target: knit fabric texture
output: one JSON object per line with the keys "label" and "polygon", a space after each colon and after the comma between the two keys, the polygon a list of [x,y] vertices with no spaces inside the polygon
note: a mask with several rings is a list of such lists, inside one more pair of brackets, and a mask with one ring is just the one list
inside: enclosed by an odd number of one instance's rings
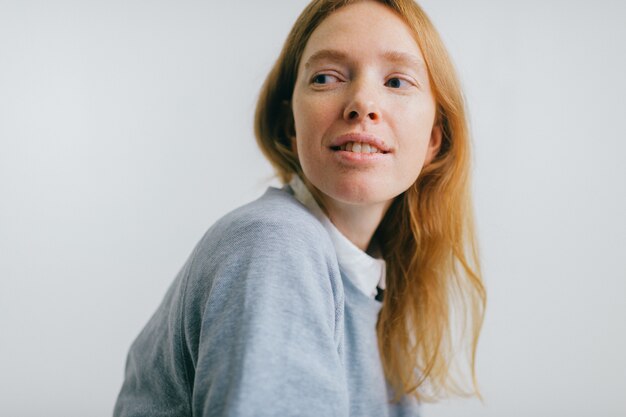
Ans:
{"label": "knit fabric texture", "polygon": [[173,282],[157,310],[133,343],[128,354],[124,381],[114,409],[114,416],[269,416],[353,417],[419,416],[418,403],[411,397],[403,397],[399,403],[391,403],[393,393],[385,380],[379,355],[375,325],[382,304],[361,292],[340,269],[332,242],[324,226],[286,189],[269,188],[261,198],[226,215],[206,232]]}

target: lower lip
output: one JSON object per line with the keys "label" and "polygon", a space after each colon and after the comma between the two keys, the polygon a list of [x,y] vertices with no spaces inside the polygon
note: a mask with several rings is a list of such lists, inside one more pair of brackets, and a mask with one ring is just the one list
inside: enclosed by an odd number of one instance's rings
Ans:
{"label": "lower lip", "polygon": [[345,163],[358,164],[369,164],[377,162],[383,160],[389,153],[376,152],[378,153],[365,153],[345,151],[341,150],[332,151],[336,158],[340,161]]}

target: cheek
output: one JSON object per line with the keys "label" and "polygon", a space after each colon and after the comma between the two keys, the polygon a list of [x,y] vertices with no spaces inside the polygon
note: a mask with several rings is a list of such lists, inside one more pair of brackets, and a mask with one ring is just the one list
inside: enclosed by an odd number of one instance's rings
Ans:
{"label": "cheek", "polygon": [[320,98],[306,98],[298,100],[294,105],[294,117],[296,133],[298,135],[309,135],[313,132],[320,131],[320,128],[322,128],[332,120],[331,115],[333,104],[328,100],[324,100]]}
{"label": "cheek", "polygon": [[425,159],[431,137],[434,121],[434,112],[432,109],[422,106],[411,109],[395,118],[395,122],[394,129],[397,136],[401,157],[407,163],[402,167],[406,168],[415,167],[414,169],[421,168]]}
{"label": "cheek", "polygon": [[298,158],[301,162],[305,161],[310,158],[311,150],[315,141],[315,129],[314,129],[316,117],[314,108],[312,108],[306,100],[299,99],[298,101],[294,100],[293,109],[294,125],[295,137],[293,140],[297,147],[296,149]]}
{"label": "cheek", "polygon": [[296,101],[294,99],[293,112],[294,118],[295,142],[297,145],[297,152],[300,160],[307,159],[316,158],[317,153],[321,152],[326,140],[326,136],[330,134],[333,122],[335,121],[336,107],[331,100],[320,98],[301,97]]}

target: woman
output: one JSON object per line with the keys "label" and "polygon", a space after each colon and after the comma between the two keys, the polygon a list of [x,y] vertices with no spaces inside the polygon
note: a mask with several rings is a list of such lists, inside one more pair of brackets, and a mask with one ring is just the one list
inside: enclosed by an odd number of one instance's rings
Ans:
{"label": "woman", "polygon": [[[258,143],[286,185],[281,189],[270,188],[261,198],[225,216],[206,233],[175,280],[162,303],[129,351],[125,378],[114,415],[309,416],[418,416],[418,402],[464,391],[452,373],[453,323],[469,326],[468,343],[472,378],[476,345],[486,299],[479,272],[469,192],[469,139],[461,92],[442,43],[427,17],[412,0],[378,1],[314,0],[297,20],[259,98],[255,123]],[[474,377],[470,393],[478,394]]]}

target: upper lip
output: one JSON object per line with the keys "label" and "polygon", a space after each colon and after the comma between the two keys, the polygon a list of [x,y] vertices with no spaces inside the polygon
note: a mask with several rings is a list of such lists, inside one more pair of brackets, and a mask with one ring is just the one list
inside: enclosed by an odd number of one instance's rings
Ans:
{"label": "upper lip", "polygon": [[354,132],[338,136],[330,144],[330,148],[338,148],[350,142],[363,143],[378,148],[380,151],[385,153],[390,152],[391,148],[385,144],[383,140],[373,135],[365,133]]}

